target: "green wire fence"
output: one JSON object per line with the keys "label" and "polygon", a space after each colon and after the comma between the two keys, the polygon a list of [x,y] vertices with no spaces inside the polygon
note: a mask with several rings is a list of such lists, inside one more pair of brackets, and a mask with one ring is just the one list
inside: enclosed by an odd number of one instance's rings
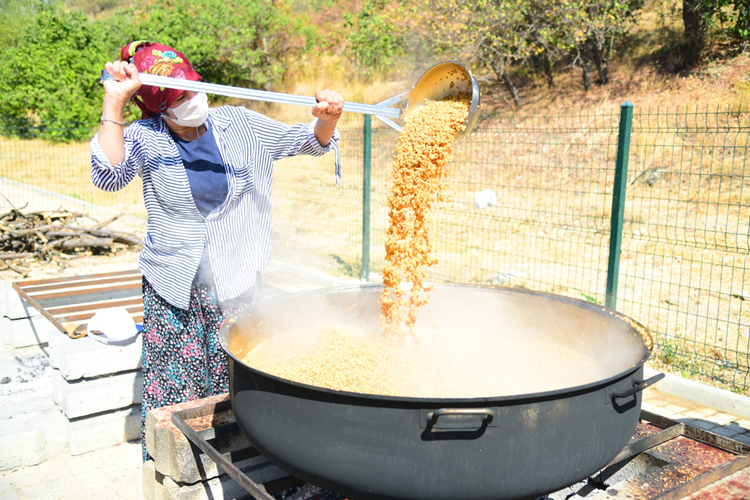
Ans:
{"label": "green wire fence", "polygon": [[[644,324],[655,338],[653,361],[689,377],[745,393],[750,385],[750,275],[746,272],[750,250],[750,174],[748,164],[750,113],[741,109],[703,109],[686,107],[643,109],[626,102],[619,108],[600,108],[592,112],[557,114],[497,114],[482,117],[474,131],[455,145],[449,183],[451,202],[433,213],[433,246],[439,263],[428,271],[432,282],[521,287],[575,297],[614,308]],[[369,116],[345,114],[339,125],[343,185],[335,186],[332,156],[291,158],[276,163],[274,174],[274,252],[275,258],[377,283],[383,265],[390,163],[395,152],[397,132]],[[37,137],[25,122],[22,136],[14,132],[12,123],[0,121],[0,190],[6,203],[21,206],[54,208],[82,203],[85,207],[126,213],[146,223],[138,181],[120,193],[101,193],[90,185],[88,143],[51,142]]]}

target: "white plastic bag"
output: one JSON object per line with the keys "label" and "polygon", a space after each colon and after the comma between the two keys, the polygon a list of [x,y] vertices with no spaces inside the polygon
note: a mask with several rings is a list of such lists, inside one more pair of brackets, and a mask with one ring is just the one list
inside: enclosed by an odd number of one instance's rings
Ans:
{"label": "white plastic bag", "polygon": [[475,205],[477,209],[485,209],[488,205],[491,206],[495,205],[497,202],[497,197],[493,190],[488,189],[481,191],[475,193]]}

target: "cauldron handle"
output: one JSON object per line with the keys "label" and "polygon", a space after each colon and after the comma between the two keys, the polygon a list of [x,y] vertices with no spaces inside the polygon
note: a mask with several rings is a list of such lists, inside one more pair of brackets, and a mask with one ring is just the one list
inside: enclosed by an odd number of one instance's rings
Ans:
{"label": "cauldron handle", "polygon": [[612,399],[621,399],[629,397],[643,390],[657,382],[665,377],[665,373],[659,373],[644,381],[640,380],[635,380],[633,387],[622,392],[612,394]]}
{"label": "cauldron handle", "polygon": [[[444,408],[442,409],[426,411],[422,410],[423,416],[420,423],[421,428],[435,428],[440,417],[483,417],[479,427],[488,426],[494,426],[495,412],[489,408]],[[448,423],[447,428],[466,428],[466,421]]]}

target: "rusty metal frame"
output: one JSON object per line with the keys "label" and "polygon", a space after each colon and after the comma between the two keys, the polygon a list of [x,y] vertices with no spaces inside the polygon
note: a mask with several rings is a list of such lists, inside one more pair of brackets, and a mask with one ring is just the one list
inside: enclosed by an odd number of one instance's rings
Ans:
{"label": "rusty metal frame", "polygon": [[[232,459],[236,460],[240,457],[234,457],[229,454],[222,454],[203,437],[200,432],[195,431],[186,421],[192,419],[231,410],[231,403],[227,401],[172,413],[171,422],[183,433],[190,443],[196,446],[212,460],[216,463],[217,467],[229,475],[256,500],[276,500],[267,492],[267,487],[276,492],[303,483],[292,476],[288,476],[263,484],[258,484],[249,477],[233,463]],[[239,431],[239,427],[235,422],[215,429],[207,435],[208,439]]]}
{"label": "rusty metal frame", "polygon": [[688,481],[681,484],[675,488],[656,497],[652,500],[679,500],[740,470],[750,466],[750,447],[735,440],[669,419],[643,410],[642,419],[660,426],[671,423],[673,427],[679,427],[682,435],[737,455],[737,457]]}
{"label": "rusty metal frame", "polygon": [[665,443],[675,438],[682,436],[699,441],[737,456],[721,465],[680,484],[675,487],[652,498],[651,500],[679,500],[740,470],[750,466],[750,446],[723,436],[676,421],[642,409],[640,419],[665,429],[654,434],[630,443],[606,466],[599,473],[592,477],[593,480],[602,482],[602,478],[609,477],[608,469],[617,469],[622,462],[629,460],[641,453]]}
{"label": "rusty metal frame", "polygon": [[[131,270],[107,273],[59,278],[14,282],[12,285],[16,292],[60,331],[74,338],[85,335],[87,321],[95,314],[96,310],[106,307],[124,307],[133,315],[136,322],[142,322],[143,308],[141,293],[141,273],[137,270]],[[133,296],[118,298],[129,290],[134,290]],[[85,300],[92,296],[98,297],[95,301]],[[52,300],[53,306],[44,303]]]}

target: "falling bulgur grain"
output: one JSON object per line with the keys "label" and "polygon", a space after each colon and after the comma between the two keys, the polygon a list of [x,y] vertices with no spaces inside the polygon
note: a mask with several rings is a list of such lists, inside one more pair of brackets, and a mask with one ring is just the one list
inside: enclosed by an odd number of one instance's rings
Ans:
{"label": "falling bulgur grain", "polygon": [[[397,142],[397,149],[392,168],[392,187],[388,202],[389,214],[389,226],[387,230],[385,245],[387,263],[383,271],[383,293],[381,299],[381,321],[385,336],[394,338],[415,337],[415,325],[418,310],[427,303],[430,287],[424,284],[425,268],[438,263],[433,256],[427,214],[432,207],[446,201],[445,186],[448,165],[452,156],[454,139],[457,132],[463,128],[468,115],[469,104],[464,98],[454,100],[428,101],[409,115]],[[404,282],[411,285],[408,291],[401,286]]]}

